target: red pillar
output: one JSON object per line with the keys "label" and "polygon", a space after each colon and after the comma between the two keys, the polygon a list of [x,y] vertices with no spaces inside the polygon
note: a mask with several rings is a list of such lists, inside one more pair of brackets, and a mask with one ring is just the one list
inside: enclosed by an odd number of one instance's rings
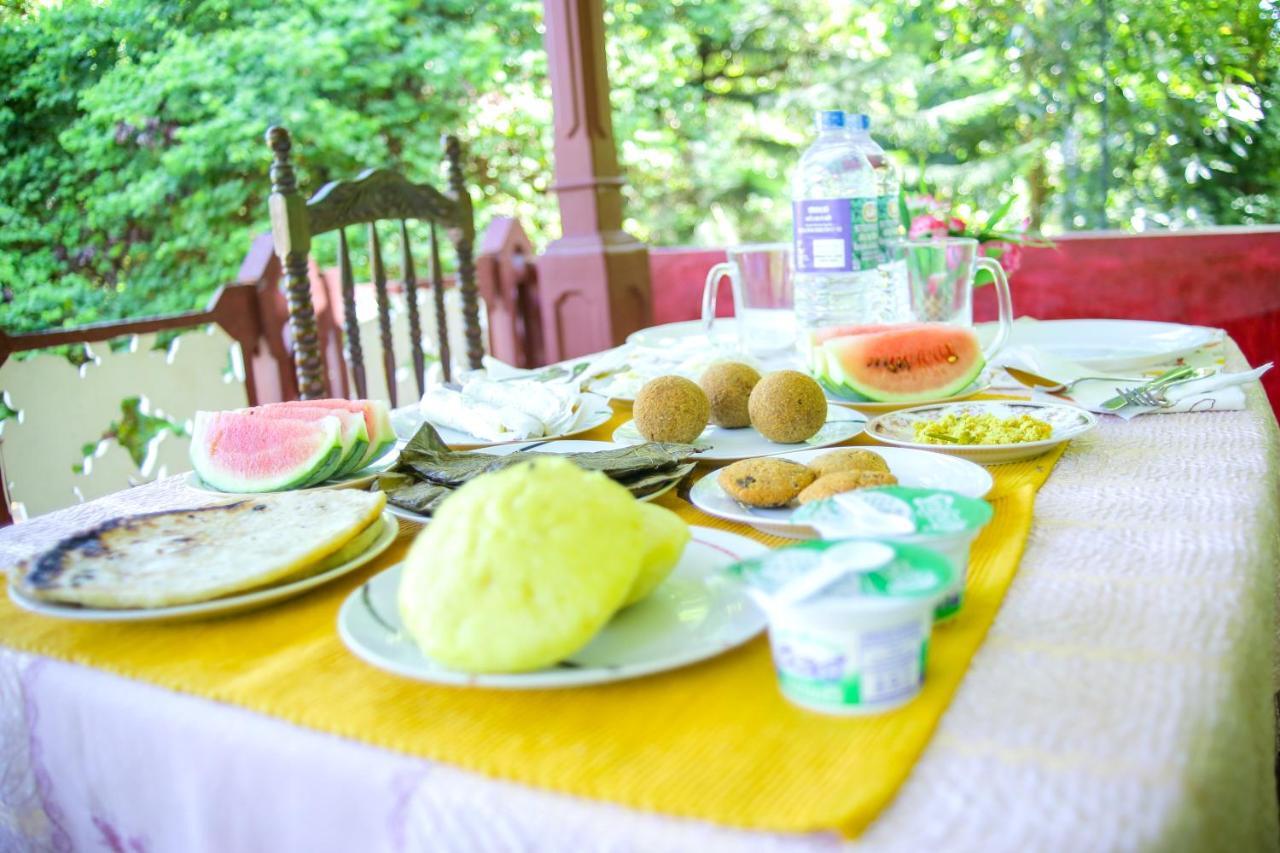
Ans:
{"label": "red pillar", "polygon": [[537,263],[545,353],[550,362],[596,351],[621,343],[629,333],[651,323],[649,267],[646,247],[622,229],[622,184],[612,127],[601,0],[544,0],[546,41],[554,116],[555,190],[558,196],[563,236],[550,244]]}

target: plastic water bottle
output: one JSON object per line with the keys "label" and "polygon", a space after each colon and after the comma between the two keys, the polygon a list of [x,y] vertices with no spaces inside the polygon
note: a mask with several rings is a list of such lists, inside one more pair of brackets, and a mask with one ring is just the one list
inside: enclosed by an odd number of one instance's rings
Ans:
{"label": "plastic water bottle", "polygon": [[834,326],[871,324],[892,321],[885,316],[883,275],[879,272],[881,240],[878,217],[877,178],[871,163],[845,128],[845,113],[838,109],[817,113],[818,139],[803,153],[793,179],[794,301],[801,356],[809,363],[815,332]]}
{"label": "plastic water bottle", "polygon": [[[903,315],[908,311],[905,264],[899,253],[903,235],[899,212],[900,182],[897,171],[883,149],[870,135],[871,118],[864,114],[846,113],[846,126],[850,137],[870,162],[876,177],[877,212],[880,237],[881,271],[885,287],[889,289],[887,298],[899,300],[899,308]],[[906,316],[898,316],[895,320],[903,320]]]}

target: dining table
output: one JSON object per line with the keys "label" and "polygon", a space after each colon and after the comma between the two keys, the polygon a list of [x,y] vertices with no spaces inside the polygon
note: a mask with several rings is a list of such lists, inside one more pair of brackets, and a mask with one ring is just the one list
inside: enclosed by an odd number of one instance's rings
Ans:
{"label": "dining table", "polygon": [[[18,609],[0,601],[0,850],[230,851],[575,850],[626,851],[975,850],[1280,850],[1276,787],[1277,571],[1280,566],[1280,435],[1274,413],[1256,383],[1243,410],[1103,418],[1095,430],[1069,443],[1039,489],[1016,573],[921,753],[883,808],[856,833],[819,829],[791,831],[722,823],[637,805],[573,794],[532,780],[515,781],[362,739],[357,724],[314,726],[308,713],[283,715],[122,674],[83,645],[63,643],[57,655],[14,640]],[[0,565],[10,569],[63,537],[115,516],[214,502],[182,473],[0,529]],[[273,686],[302,676],[248,657],[219,676]],[[340,646],[316,656],[308,680],[352,664]],[[401,541],[365,571],[375,573],[400,558],[419,526],[401,521]],[[164,652],[177,685],[185,658],[210,652],[177,641]],[[572,708],[576,691],[566,688],[547,700],[544,708]],[[1223,345],[1228,369],[1245,369],[1244,357],[1228,338]],[[443,722],[423,711],[410,724],[428,729]],[[536,750],[538,719],[527,720],[527,736]],[[583,438],[608,438],[618,419]],[[666,504],[695,513],[678,494]],[[589,768],[593,755],[565,757]],[[275,608],[301,607],[314,593]]]}

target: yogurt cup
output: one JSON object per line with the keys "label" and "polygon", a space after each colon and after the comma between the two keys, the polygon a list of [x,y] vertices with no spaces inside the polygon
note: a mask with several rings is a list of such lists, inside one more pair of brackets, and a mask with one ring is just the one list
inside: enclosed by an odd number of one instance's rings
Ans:
{"label": "yogurt cup", "polygon": [[813,526],[824,539],[858,537],[920,545],[943,554],[955,570],[955,580],[935,608],[935,619],[944,620],[955,616],[962,608],[971,544],[991,518],[994,510],[986,501],[943,490],[892,486],[853,491],[802,506],[792,516],[793,521]]}
{"label": "yogurt cup", "polygon": [[[770,644],[782,694],[792,703],[827,714],[854,715],[885,712],[911,701],[922,690],[935,603],[950,587],[955,577],[950,561],[936,552],[909,543],[856,541],[809,541],[732,565],[727,571],[749,587],[768,616]],[[850,563],[851,570],[838,574],[831,569]],[[867,560],[872,549],[879,549],[879,560]]]}

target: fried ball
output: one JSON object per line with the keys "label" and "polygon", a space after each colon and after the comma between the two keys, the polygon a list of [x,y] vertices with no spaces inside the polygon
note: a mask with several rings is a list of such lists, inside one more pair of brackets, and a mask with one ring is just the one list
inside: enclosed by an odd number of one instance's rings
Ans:
{"label": "fried ball", "polygon": [[815,380],[797,371],[783,370],[768,374],[756,384],[750,395],[748,406],[751,423],[766,439],[781,443],[797,443],[812,437],[826,422],[828,407],[823,391]]}
{"label": "fried ball", "polygon": [[668,375],[655,378],[645,383],[638,393],[633,404],[633,416],[637,429],[646,440],[657,442],[692,443],[706,427],[710,416],[710,404],[705,393],[695,382],[679,376]]}
{"label": "fried ball", "polygon": [[748,400],[752,390],[760,379],[759,373],[749,365],[738,362],[719,362],[707,367],[698,383],[708,397],[711,408],[711,422],[719,426],[729,428],[750,427],[751,421],[748,409]]}
{"label": "fried ball", "polygon": [[755,507],[775,507],[787,505],[807,486],[814,481],[814,475],[805,466],[791,461],[768,457],[741,460],[722,469],[718,476],[719,484],[729,496],[741,503]]}
{"label": "fried ball", "polygon": [[803,504],[831,497],[840,493],[865,488],[894,485],[898,482],[894,475],[885,472],[860,470],[862,471],[844,471],[827,474],[818,478],[798,494],[798,502]]}
{"label": "fried ball", "polygon": [[890,473],[890,469],[882,456],[868,450],[851,448],[841,448],[822,454],[808,463],[808,467],[819,478],[832,473],[851,471],[868,471]]}

